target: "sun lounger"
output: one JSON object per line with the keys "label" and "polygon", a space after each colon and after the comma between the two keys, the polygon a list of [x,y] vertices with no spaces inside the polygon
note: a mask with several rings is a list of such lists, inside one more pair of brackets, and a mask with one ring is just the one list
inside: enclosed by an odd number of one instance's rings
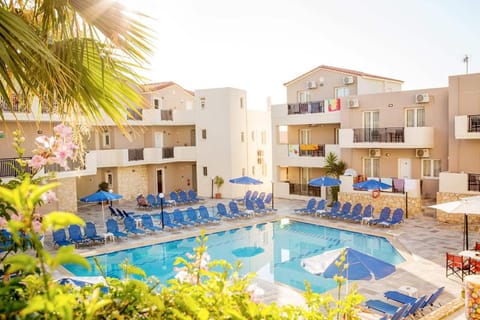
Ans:
{"label": "sun lounger", "polygon": [[83,236],[81,232],[81,228],[80,226],[75,224],[76,225],[70,225],[68,226],[69,240],[77,247],[81,246],[90,245],[92,241],[88,239]]}
{"label": "sun lounger", "polygon": [[330,218],[341,219],[350,213],[350,212],[352,205],[350,202],[345,202],[342,207],[341,210],[337,211],[337,213],[331,213],[329,216]]}
{"label": "sun lounger", "polygon": [[105,243],[105,237],[98,235],[97,233],[95,224],[92,222],[86,222],[85,228],[84,229],[84,233],[86,238],[91,240],[94,243]]}
{"label": "sun lounger", "polygon": [[361,216],[354,217],[349,220],[352,222],[360,222],[367,221],[373,217],[373,213],[374,209],[372,205],[368,204],[370,205],[365,206],[365,207],[363,210],[363,214],[359,215]]}
{"label": "sun lounger", "polygon": [[324,199],[320,199],[318,202],[316,208],[315,206],[315,211],[312,213],[315,215],[320,215],[324,213],[325,211],[326,204],[326,200]]}
{"label": "sun lounger", "polygon": [[250,214],[244,211],[240,211],[236,202],[234,201],[230,201],[229,204],[229,206],[231,214],[243,217],[249,217],[250,215]]}
{"label": "sun lounger", "polygon": [[311,198],[307,203],[307,204],[304,208],[300,208],[294,209],[294,212],[299,214],[303,214],[310,213],[314,212],[315,208],[316,200],[315,198]]}
{"label": "sun lounger", "polygon": [[371,225],[375,225],[384,221],[387,221],[389,218],[391,211],[392,210],[388,207],[384,207],[381,211],[379,217],[376,219],[372,219],[368,221],[368,224]]}
{"label": "sun lounger", "polygon": [[390,227],[398,224],[403,222],[403,216],[404,214],[403,209],[399,208],[398,208],[396,209],[395,209],[392,215],[392,218],[379,222],[378,225],[381,225],[386,227]]}
{"label": "sun lounger", "polygon": [[321,214],[322,217],[330,217],[334,215],[338,214],[339,210],[340,210],[341,204],[339,201],[335,201],[329,211],[327,208],[324,213]]}
{"label": "sun lounger", "polygon": [[126,233],[141,234],[145,234],[145,231],[138,228],[137,228],[135,219],[132,217],[126,217],[124,220],[125,230],[128,232]]}
{"label": "sun lounger", "polygon": [[59,246],[57,247],[63,246],[72,245],[73,243],[67,239],[65,229],[61,228],[63,229],[59,229],[53,232],[53,237],[54,245]]}
{"label": "sun lounger", "polygon": [[107,229],[107,233],[110,233],[114,235],[115,237],[120,238],[124,238],[128,237],[127,233],[126,233],[119,231],[119,227],[117,221],[116,221],[112,219],[108,219],[106,222]]}
{"label": "sun lounger", "polygon": [[398,311],[400,307],[392,304],[390,304],[381,300],[376,299],[366,300],[365,304],[367,307],[378,311],[384,313],[391,315],[393,315]]}
{"label": "sun lounger", "polygon": [[151,231],[155,232],[156,231],[161,231],[162,229],[163,228],[154,225],[151,215],[147,214],[143,214],[141,217],[143,227],[148,230]]}
{"label": "sun lounger", "polygon": [[209,221],[198,217],[196,211],[192,207],[188,207],[186,210],[186,213],[188,220],[196,224],[204,224],[209,223]]}
{"label": "sun lounger", "polygon": [[348,214],[344,216],[343,217],[344,220],[351,221],[355,220],[357,216],[358,217],[361,216],[362,211],[363,207],[361,203],[358,203],[354,205],[352,211]]}
{"label": "sun lounger", "polygon": [[183,226],[172,221],[171,213],[165,212],[164,211],[163,217],[164,221],[163,222],[165,227],[167,227],[171,229],[175,229],[180,228]]}
{"label": "sun lounger", "polygon": [[392,290],[390,291],[386,291],[384,294],[385,298],[389,299],[387,300],[392,300],[396,302],[398,302],[402,304],[407,304],[405,303],[413,304],[417,299],[417,298],[404,294],[398,291]]}
{"label": "sun lounger", "polygon": [[224,217],[230,219],[236,219],[240,217],[240,216],[229,213],[228,212],[224,204],[222,203],[217,203],[217,215],[221,217]]}
{"label": "sun lounger", "polygon": [[176,209],[172,212],[175,223],[176,223],[183,226],[193,226],[196,224],[190,221],[186,221],[184,217],[183,212],[179,210],[181,209]]}
{"label": "sun lounger", "polygon": [[198,210],[201,218],[207,220],[208,220],[211,222],[220,222],[220,219],[216,217],[210,216],[210,215],[207,208],[204,206],[199,206]]}

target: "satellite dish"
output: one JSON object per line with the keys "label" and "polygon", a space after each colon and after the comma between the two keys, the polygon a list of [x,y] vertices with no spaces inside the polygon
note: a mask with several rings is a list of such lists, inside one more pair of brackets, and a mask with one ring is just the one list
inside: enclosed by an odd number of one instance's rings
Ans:
{"label": "satellite dish", "polygon": [[353,168],[349,168],[345,170],[344,175],[347,176],[352,176],[356,177],[358,175],[356,171],[357,170],[351,169]]}

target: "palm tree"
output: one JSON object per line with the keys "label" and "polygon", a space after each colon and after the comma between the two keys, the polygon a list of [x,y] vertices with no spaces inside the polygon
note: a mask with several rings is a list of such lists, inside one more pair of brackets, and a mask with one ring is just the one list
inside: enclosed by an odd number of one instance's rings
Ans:
{"label": "palm tree", "polygon": [[[73,121],[80,116],[90,123],[100,123],[103,112],[121,128],[127,116],[142,107],[142,100],[138,84],[140,80],[137,69],[146,63],[146,58],[150,53],[150,30],[140,21],[146,18],[138,13],[127,13],[121,4],[113,0],[72,0],[68,1],[48,0],[0,0],[0,9],[0,87],[1,109],[7,108],[12,112],[28,112],[33,101],[40,101],[43,112],[57,115],[68,121]],[[0,115],[3,119],[2,109]]]}
{"label": "palm tree", "polygon": [[[334,177],[338,179],[345,171],[347,168],[347,164],[343,161],[338,159],[337,155],[331,152],[329,152],[326,156],[325,160],[326,164],[324,167],[326,170],[326,174]],[[330,188],[332,195],[333,202],[338,200],[338,198],[339,186],[334,186]]]}

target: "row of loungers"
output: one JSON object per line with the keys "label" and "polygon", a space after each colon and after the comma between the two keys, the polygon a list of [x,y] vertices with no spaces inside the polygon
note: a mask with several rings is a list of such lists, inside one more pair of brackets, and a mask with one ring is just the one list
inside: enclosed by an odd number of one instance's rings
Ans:
{"label": "row of loungers", "polygon": [[169,197],[171,199],[161,198],[160,194],[154,195],[149,193],[146,198],[146,203],[140,203],[137,196],[137,209],[153,209],[163,207],[175,206],[180,205],[189,205],[196,204],[205,200],[201,198],[198,198],[197,193],[192,189],[186,191],[182,190],[170,192]]}
{"label": "row of loungers", "polygon": [[[78,225],[71,225],[64,229],[60,229],[53,232],[54,245],[58,246],[73,245],[77,247],[90,245],[105,242],[107,236],[112,236],[116,238],[125,238],[129,235],[142,235],[148,232],[159,232],[163,231],[161,224],[161,214],[144,214],[140,215],[131,213],[122,218],[124,229],[120,231],[119,221],[111,218],[106,221],[106,233],[102,236],[97,234],[96,228],[95,224],[87,221],[82,233],[82,228]],[[210,223],[219,222],[220,218],[211,216],[205,206],[200,206],[197,210],[190,207],[185,210],[176,209],[172,212],[164,212],[163,217],[163,226],[168,229],[172,229],[193,226]],[[160,218],[158,223],[154,223],[154,216]]]}
{"label": "row of loungers", "polygon": [[422,296],[418,298],[404,294],[398,291],[386,291],[384,294],[385,298],[394,302],[394,304],[377,299],[370,299],[365,302],[365,306],[369,308],[385,314],[385,319],[395,320],[413,317],[423,313],[427,308],[433,308],[438,298],[444,290],[444,287],[440,287],[433,292]]}
{"label": "row of loungers", "polygon": [[294,212],[298,214],[307,214],[334,219],[340,219],[345,221],[366,223],[370,225],[377,225],[387,227],[393,226],[403,222],[404,211],[400,208],[398,208],[393,211],[388,207],[384,207],[379,214],[378,218],[374,218],[373,214],[374,208],[370,204],[364,207],[362,204],[358,203],[352,206],[351,202],[346,202],[342,205],[339,201],[335,201],[330,208],[326,208],[326,199],[320,199],[317,203],[315,198],[311,198],[307,203],[306,207],[295,209]]}
{"label": "row of loungers", "polygon": [[246,205],[246,202],[250,201],[254,203],[258,201],[262,201],[266,206],[270,206],[272,202],[272,197],[273,197],[272,193],[265,194],[267,193],[263,192],[262,192],[247,190],[244,196],[245,197],[234,199],[234,201],[241,204]]}

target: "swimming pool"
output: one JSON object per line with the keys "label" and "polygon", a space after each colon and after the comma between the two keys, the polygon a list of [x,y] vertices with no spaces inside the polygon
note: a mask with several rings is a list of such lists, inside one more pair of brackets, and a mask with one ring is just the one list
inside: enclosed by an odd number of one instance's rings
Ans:
{"label": "swimming pool", "polygon": [[[395,265],[405,260],[385,238],[359,233],[284,219],[280,221],[259,224],[208,235],[208,252],[212,259],[223,259],[231,263],[241,260],[243,266],[241,273],[256,272],[258,278],[271,282],[278,282],[305,291],[304,279],[310,283],[313,291],[321,293],[337,287],[334,280],[316,276],[304,270],[300,263],[301,259],[320,254],[326,251],[344,247],[350,247]],[[154,276],[164,283],[175,276],[173,264],[177,256],[185,257],[186,252],[193,253],[193,248],[198,247],[194,237],[185,239],[104,254],[96,256],[109,277],[122,278],[123,274],[119,266],[126,259],[132,264],[143,269],[149,277]],[[64,266],[76,276],[94,276],[99,274],[94,265],[93,257],[89,257],[88,260],[92,267],[90,271],[79,265],[70,265]]]}

